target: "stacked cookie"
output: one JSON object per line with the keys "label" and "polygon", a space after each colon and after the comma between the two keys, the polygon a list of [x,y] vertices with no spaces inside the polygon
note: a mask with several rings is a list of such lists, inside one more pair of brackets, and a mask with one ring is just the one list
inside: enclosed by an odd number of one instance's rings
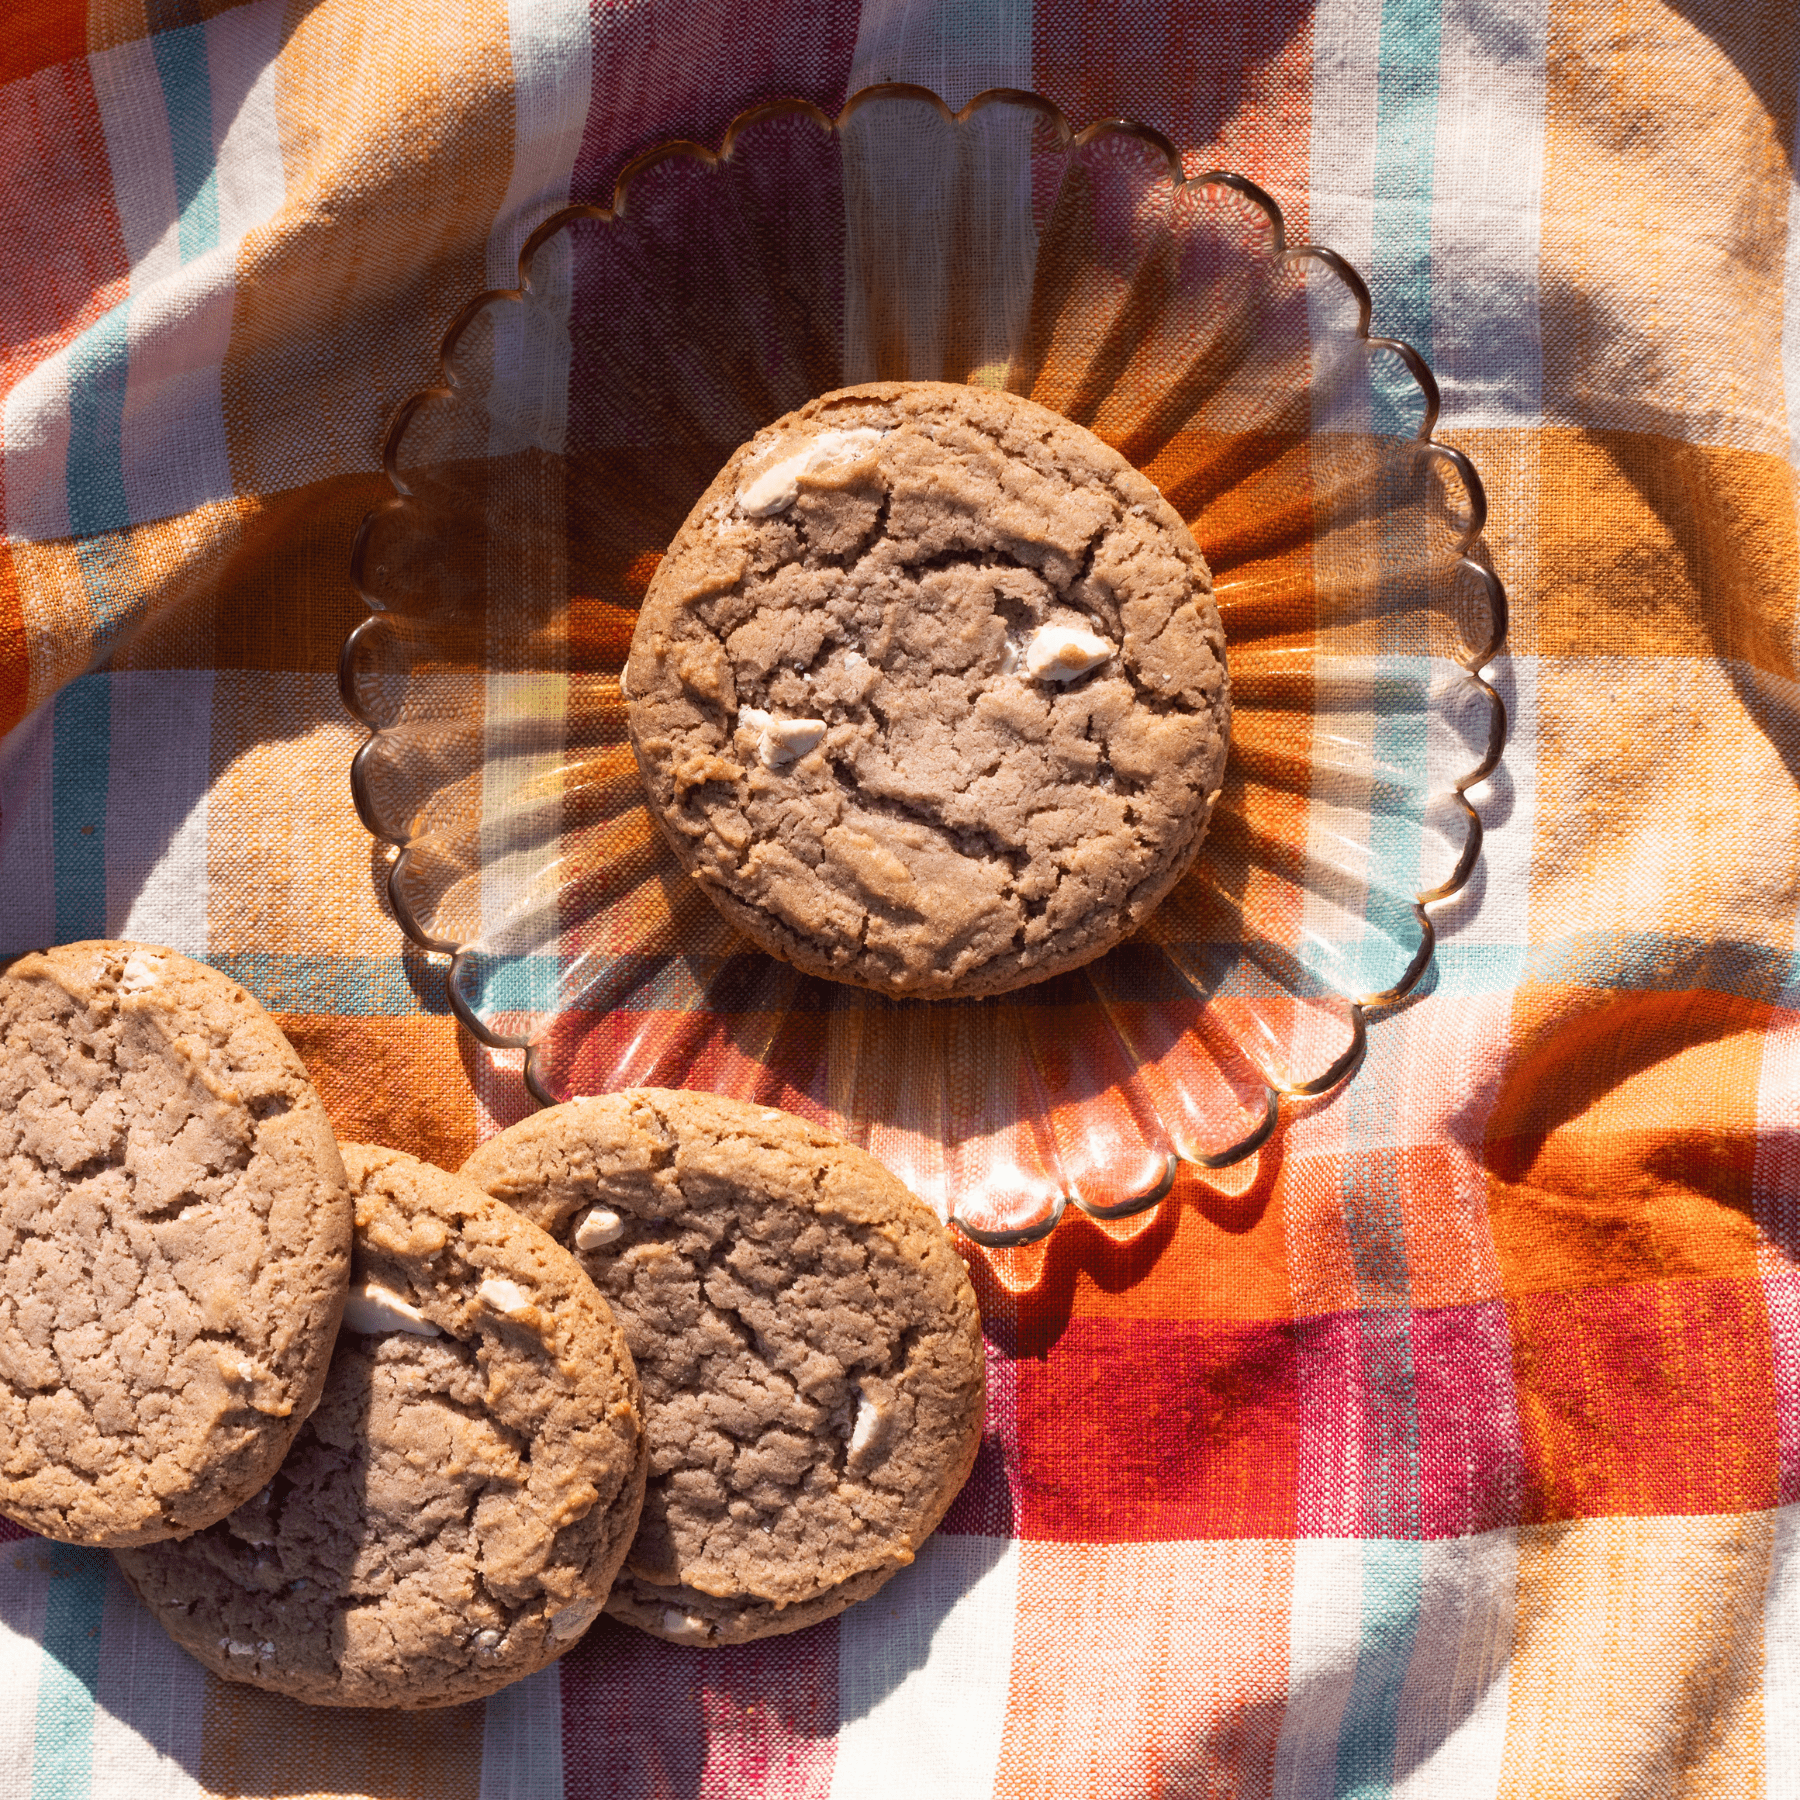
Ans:
{"label": "stacked cookie", "polygon": [[980,1329],[966,1273],[937,1220],[869,1157],[787,1115],[706,1095],[645,1091],[552,1108],[493,1140],[456,1177],[390,1150],[336,1143],[299,1060],[269,1016],[235,983],[168,950],[90,942],[15,959],[0,974],[0,1511],[48,1537],[115,1548],[125,1574],[176,1639],[217,1673],[321,1704],[432,1706],[478,1696],[541,1667],[575,1643],[601,1610],[679,1642],[729,1642],[798,1628],[864,1597],[910,1560],[973,1465],[983,1405]]}

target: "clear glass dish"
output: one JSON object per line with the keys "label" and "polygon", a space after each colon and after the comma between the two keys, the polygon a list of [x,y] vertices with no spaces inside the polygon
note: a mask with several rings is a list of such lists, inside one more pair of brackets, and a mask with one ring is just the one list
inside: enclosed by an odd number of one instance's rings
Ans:
{"label": "clear glass dish", "polygon": [[[1370,1017],[1416,991],[1434,955],[1429,905],[1464,888],[1480,855],[1481,823],[1463,794],[1498,764],[1506,714],[1481,671],[1504,639],[1505,596],[1480,546],[1486,498],[1467,458],[1433,441],[1438,390],[1415,351],[1371,334],[1367,287],[1332,251],[1286,244],[1279,208],[1249,181],[1220,171],[1183,178],[1179,155],[1156,131],[1115,119],[1078,132],[1041,96],[1000,89],[953,114],[927,90],[890,84],[858,93],[835,121],[800,101],[761,106],[734,121],[718,153],[676,141],[635,158],[607,207],[569,207],[524,245],[518,287],[474,296],[443,336],[441,380],[400,406],[383,448],[393,496],[364,521],[351,572],[371,611],[342,649],[342,694],[369,732],[351,771],[359,815],[390,851],[389,896],[408,936],[450,957],[449,1000],[467,1028],[495,1051],[524,1050],[524,1080],[542,1102],[634,1085],[700,1086],[805,1113],[863,1143],[976,1241],[1000,1252],[1041,1241],[1072,1206],[1120,1236],[1141,1228],[1185,1161],[1226,1192],[1244,1193],[1285,1098],[1322,1094],[1355,1075]],[[1188,521],[1215,574],[1234,687],[1234,736],[1227,782],[1199,862],[1139,935],[1084,970],[996,999],[903,1003],[802,975],[738,937],[673,860],[643,806],[617,681],[640,598],[673,530],[735,445],[814,394],[878,376],[974,381],[1029,394],[1098,433],[1154,479]],[[999,1255],[1002,1278],[1029,1282],[1036,1258]]]}

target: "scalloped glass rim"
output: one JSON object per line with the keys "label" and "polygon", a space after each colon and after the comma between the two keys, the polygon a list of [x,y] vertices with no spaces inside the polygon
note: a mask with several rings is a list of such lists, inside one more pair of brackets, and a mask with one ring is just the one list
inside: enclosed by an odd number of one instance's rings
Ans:
{"label": "scalloped glass rim", "polygon": [[[351,577],[371,613],[345,640],[338,671],[345,704],[369,732],[352,763],[352,790],[360,817],[374,836],[397,850],[387,881],[395,916],[415,945],[450,955],[448,1001],[470,1034],[493,1050],[524,1050],[524,1081],[539,1103],[558,1102],[541,1071],[547,1028],[505,1031],[476,1007],[471,960],[482,955],[473,939],[442,935],[415,911],[411,859],[425,839],[387,815],[375,794],[375,765],[397,727],[372,700],[359,657],[392,617],[369,565],[371,545],[384,525],[416,498],[402,466],[402,448],[420,418],[465,396],[456,358],[473,326],[495,310],[531,303],[533,262],[554,239],[585,221],[604,227],[626,217],[632,186],[663,165],[687,159],[712,168],[729,161],[752,129],[787,116],[805,118],[835,137],[864,109],[886,102],[923,105],[957,128],[991,108],[1018,108],[1032,116],[1066,157],[1053,204],[1058,204],[1076,152],[1122,140],[1166,165],[1170,214],[1181,197],[1224,191],[1261,215],[1268,240],[1257,278],[1271,284],[1300,266],[1329,275],[1354,307],[1353,334],[1370,358],[1386,355],[1417,395],[1419,422],[1407,437],[1369,431],[1367,442],[1387,452],[1405,440],[1422,479],[1434,468],[1442,481],[1451,539],[1442,555],[1454,581],[1470,584],[1480,618],[1473,643],[1459,630],[1450,658],[1485,718],[1473,733],[1474,758],[1425,798],[1425,807],[1446,803],[1463,835],[1447,873],[1405,895],[1419,939],[1404,967],[1377,986],[1336,993],[1345,1039],[1312,1073],[1298,1073],[1275,1032],[1259,1019],[1239,1034],[1238,1053],[1254,1065],[1262,1095],[1243,1107],[1249,1126],[1218,1147],[1202,1150],[1158,1117],[1167,1146],[1151,1179],[1114,1200],[1083,1192],[1066,1168],[1040,1187],[1029,1216],[1012,1223],[984,1223],[967,1211],[948,1176],[941,1210],[973,1241],[998,1250],[1046,1238],[1070,1207],[1101,1222],[1135,1218],[1155,1207],[1172,1186],[1181,1161],[1210,1172],[1230,1169],[1253,1157],[1277,1126],[1283,1099],[1324,1095],[1349,1080],[1364,1059],[1369,1015],[1397,1005],[1418,990],[1433,962],[1437,935],[1428,908],[1466,890],[1481,853],[1483,827],[1466,793],[1497,769],[1508,724],[1502,699],[1481,672],[1499,651],[1506,633],[1505,592],[1479,544],[1488,509],[1480,478],[1464,453],[1433,440],[1441,402],[1432,372],[1415,348],[1371,333],[1372,309],[1367,285],[1343,257],[1318,245],[1288,246],[1280,208],[1271,196],[1242,176],[1217,169],[1185,177],[1177,150],[1160,132],[1133,121],[1108,118],[1076,132],[1051,101],[1019,89],[990,89],[954,113],[928,89],[890,82],[860,91],[834,120],[806,101],[773,101],[735,118],[716,153],[684,139],[657,144],[631,160],[618,177],[611,206],[567,206],[535,228],[520,251],[518,287],[480,292],[459,311],[439,340],[440,380],[408,397],[396,410],[383,441],[382,462],[394,495],[365,517],[352,554]],[[1016,326],[1001,377],[1010,386],[1022,354]],[[1130,1035],[1108,1011],[1108,1020],[1131,1061]],[[1196,1031],[1209,997],[1197,988]],[[1280,970],[1296,966],[1283,950],[1273,959]]]}

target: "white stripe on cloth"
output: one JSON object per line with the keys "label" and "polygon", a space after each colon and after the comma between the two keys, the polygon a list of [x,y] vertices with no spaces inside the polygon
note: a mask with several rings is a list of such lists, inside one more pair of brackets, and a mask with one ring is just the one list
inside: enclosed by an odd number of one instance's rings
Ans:
{"label": "white stripe on cloth", "polygon": [[[957,302],[945,290],[944,256],[951,222],[946,209],[955,178],[954,160],[934,159],[911,143],[914,204],[886,205],[872,218],[858,191],[872,179],[878,189],[901,153],[891,134],[920,128],[894,116],[865,113],[846,138],[845,380],[854,383],[876,375],[866,298],[872,287],[903,290],[909,368],[935,374],[943,348],[944,310]],[[887,80],[928,86],[954,109],[990,86],[1032,87],[1032,0],[978,0],[956,9],[921,0],[863,0],[846,92]],[[984,160],[975,198],[964,201],[980,209],[975,229],[990,246],[998,283],[984,311],[995,324],[996,298],[1010,285],[1025,293],[1036,242],[1031,213],[1027,131],[1020,120],[979,130]],[[1002,334],[991,329],[983,357],[994,362],[1004,353]],[[947,185],[930,194],[934,176]]]}
{"label": "white stripe on cloth", "polygon": [[1762,1709],[1768,1795],[1784,1800],[1800,1794],[1800,1508],[1788,1506],[1774,1513],[1774,1540],[1764,1602]]}
{"label": "white stripe on cloth", "polygon": [[71,434],[67,354],[56,354],[39,363],[5,394],[0,432],[4,441],[5,509],[8,536],[18,540],[45,541],[69,535],[67,468]]}
{"label": "white stripe on cloth", "polygon": [[870,1599],[840,1615],[838,1658],[839,1725],[831,1792],[843,1800],[987,1800],[994,1787],[1010,1688],[1019,1552],[1015,1539],[938,1535],[928,1540],[915,1561]]}
{"label": "white stripe on cloth", "polygon": [[846,91],[885,81],[913,82],[931,88],[954,109],[988,87],[1032,87],[1033,7],[1029,0],[977,0],[955,7],[930,4],[925,0],[862,0],[856,45]]}
{"label": "white stripe on cloth", "polygon": [[[275,214],[286,194],[274,108],[274,66],[280,43],[282,0],[258,0],[210,19],[203,31],[210,94],[216,245],[181,266],[176,241],[173,176],[168,177],[169,221],[148,259],[132,271],[133,305],[128,324],[129,361],[121,449],[126,500],[133,523],[171,517],[234,492],[223,413],[222,368],[228,349],[235,293],[236,249],[243,236]],[[157,70],[134,66],[133,118],[162,103]],[[144,134],[145,162],[170,155],[166,120],[158,144]],[[121,175],[115,160],[115,192]]]}
{"label": "white stripe on cloth", "polygon": [[281,47],[285,0],[258,0],[217,14],[205,24],[205,33],[212,99],[212,126],[216,160],[218,233],[220,244],[233,244],[273,216],[285,199],[285,180],[275,99],[277,61]]}
{"label": "white stripe on cloth", "polygon": [[514,141],[511,179],[488,243],[487,271],[490,284],[501,288],[515,285],[518,249],[537,223],[568,201],[570,179],[581,142],[591,96],[593,45],[587,0],[508,0],[509,47],[514,78]]}
{"label": "white stripe on cloth", "polygon": [[94,1721],[91,1787],[93,1796],[129,1796],[131,1800],[195,1800],[206,1793],[199,1780],[207,1676],[198,1663],[176,1645],[128,1587],[115,1565],[109,1572],[101,1630],[101,1649]]}
{"label": "white stripe on cloth", "polygon": [[1294,1554],[1287,1702],[1277,1749],[1273,1792],[1277,1800],[1331,1800],[1335,1797],[1338,1741],[1354,1678],[1356,1656],[1362,1633],[1362,1543],[1333,1537],[1296,1540]]}
{"label": "white stripe on cloth", "polygon": [[560,1665],[554,1664],[488,1698],[485,1711],[479,1800],[563,1800],[562,1739]]}
{"label": "white stripe on cloth", "polygon": [[203,671],[118,671],[111,677],[111,746],[105,839],[108,929],[120,936],[160,944],[198,958],[207,952],[208,860],[207,826],[211,763],[213,672]]}
{"label": "white stripe on cloth", "polygon": [[1468,1539],[1431,1542],[1422,1546],[1422,1593],[1416,1642],[1400,1703],[1392,1800],[1478,1799],[1499,1791],[1505,1748],[1517,1570],[1517,1539],[1512,1531],[1499,1531]]}
{"label": "white stripe on cloth", "polygon": [[39,1673],[43,1659],[41,1645],[49,1584],[51,1546],[29,1539],[0,1544],[0,1690],[6,1697],[0,1708],[0,1792],[18,1796],[31,1794],[38,1706]]}
{"label": "white stripe on cloth", "polygon": [[232,480],[223,411],[222,366],[228,345],[235,293],[233,248],[223,244],[160,283],[133,304],[127,320],[128,366],[120,451],[126,504],[133,524],[173,516],[232,495]]}
{"label": "white stripe on cloth", "polygon": [[[1441,943],[1452,956],[1459,949],[1483,944],[1520,949],[1530,944],[1532,850],[1537,817],[1537,656],[1506,655],[1487,677],[1499,690],[1508,710],[1507,739],[1501,769],[1468,794],[1483,821],[1481,896],[1478,906],[1455,902],[1433,908]],[[1464,768],[1478,759],[1471,753]]]}
{"label": "white stripe on cloth", "polygon": [[88,62],[110,163],[114,202],[131,276],[131,291],[136,296],[179,274],[181,263],[176,185],[168,116],[151,38],[146,37],[90,55]]}
{"label": "white stripe on cloth", "polygon": [[[1313,87],[1308,238],[1339,253],[1367,277],[1371,266],[1373,239],[1373,189],[1376,154],[1376,116],[1382,0],[1320,0],[1313,19]],[[1311,282],[1314,340],[1340,331],[1343,312],[1330,283]],[[1333,420],[1347,430],[1354,421],[1334,410]]]}
{"label": "white stripe on cloth", "polygon": [[1432,214],[1432,364],[1444,397],[1442,432],[1452,441],[1457,426],[1529,426],[1541,423],[1542,357],[1538,277],[1544,154],[1547,0],[1493,0],[1478,9],[1447,7],[1444,12]]}
{"label": "white stripe on cloth", "polygon": [[[591,96],[593,47],[588,8],[575,0],[509,0],[509,40],[515,95],[513,164],[509,185],[487,243],[487,276],[492,287],[511,288],[518,282],[518,254],[529,232],[568,201],[571,175],[580,147]],[[503,306],[494,315],[495,396],[508,404],[494,407],[488,453],[499,456],[526,445],[560,451],[566,434],[570,350],[566,322],[573,287],[568,238],[559,235],[538,253],[532,273],[535,300],[529,310]]]}
{"label": "white stripe on cloth", "polygon": [[[274,61],[279,49],[283,0],[255,0],[189,30],[204,34],[189,42],[192,56],[203,57],[209,94],[212,167],[185,257],[167,98],[152,38],[94,53],[87,59],[107,149],[116,212],[130,270],[126,387],[118,448],[129,523],[174,516],[232,493],[220,382],[233,313],[236,245],[280,207],[285,190],[274,104]],[[66,348],[37,368],[7,395],[5,405],[6,481],[9,531],[17,538],[45,539],[71,531],[68,493],[70,352]]]}

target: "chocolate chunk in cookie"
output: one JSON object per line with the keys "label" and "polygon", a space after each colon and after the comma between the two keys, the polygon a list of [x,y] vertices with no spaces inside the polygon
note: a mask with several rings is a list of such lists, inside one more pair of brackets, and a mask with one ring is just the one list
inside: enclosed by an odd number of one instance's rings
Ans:
{"label": "chocolate chunk in cookie", "polygon": [[48,1537],[91,1545],[137,1545],[200,1529],[242,1504],[273,1475],[321,1392],[350,1272],[351,1204],[337,1145],[300,1060],[270,1016],[233,980],[171,951],[125,942],[83,942],[17,957],[0,969],[0,1512]]}
{"label": "chocolate chunk in cookie", "polygon": [[599,1612],[636,1529],[647,1469],[632,1358],[610,1313],[574,1259],[534,1226],[467,1183],[393,1151],[346,1145],[344,1154],[356,1195],[356,1268],[344,1325],[320,1405],[273,1482],[230,1517],[193,1537],[120,1554],[127,1577],[177,1641],[217,1674],[321,1705],[440,1706],[486,1694],[543,1666],[577,1642]]}
{"label": "chocolate chunk in cookie", "polygon": [[652,809],[677,855],[727,917],[762,946],[806,970],[893,994],[937,997],[1006,991],[1091,960],[1137,927],[1195,858],[1221,784],[1230,723],[1224,643],[1208,570],[1184,523],[1148,480],[1088,432],[1027,399],[954,384],[888,382],[829,393],[785,417],[735,453],[681,527],[646,594],[627,669],[629,729]]}
{"label": "chocolate chunk in cookie", "polygon": [[556,1106],[511,1128],[476,1151],[463,1174],[533,1218],[576,1252],[619,1318],[639,1368],[652,1453],[643,1521],[609,1611],[678,1642],[733,1641],[797,1628],[861,1598],[910,1561],[973,1467],[982,1422],[984,1355],[974,1291],[939,1220],[867,1154],[787,1114],[703,1093],[639,1090]]}

